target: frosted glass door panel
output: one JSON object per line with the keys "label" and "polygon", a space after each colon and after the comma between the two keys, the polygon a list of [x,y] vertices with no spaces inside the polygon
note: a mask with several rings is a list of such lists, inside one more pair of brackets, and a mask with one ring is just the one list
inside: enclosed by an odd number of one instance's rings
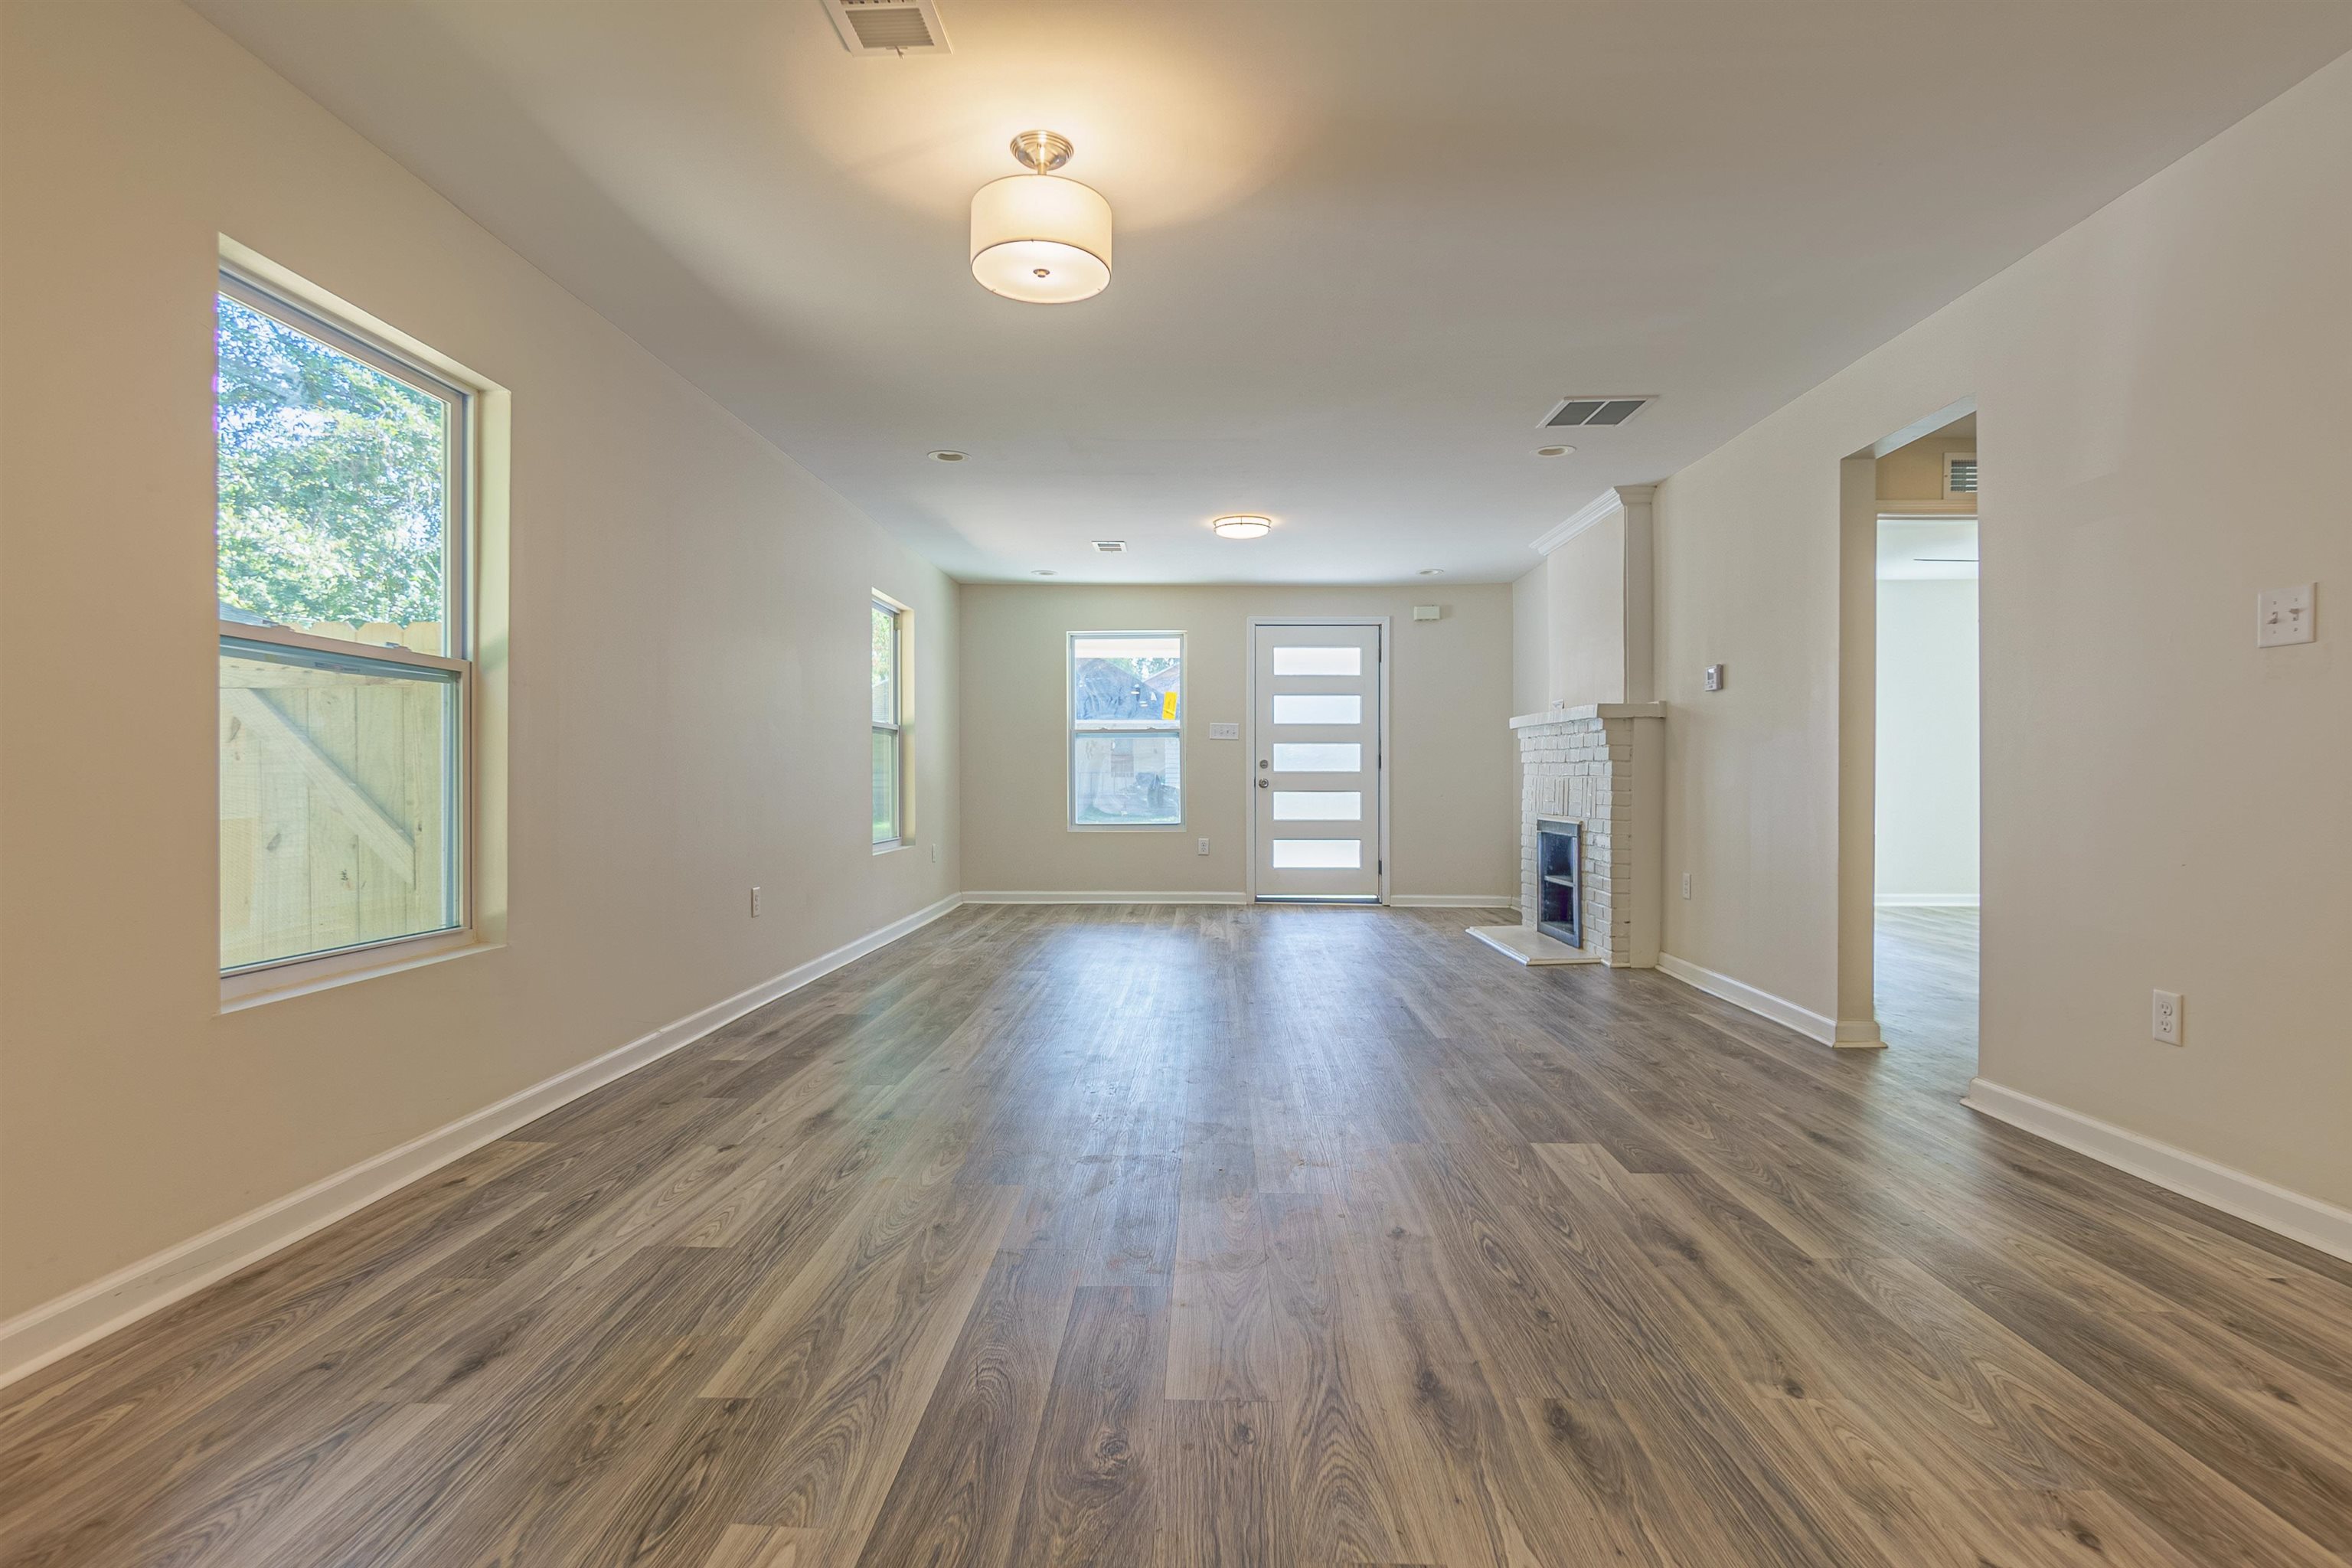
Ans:
{"label": "frosted glass door panel", "polygon": [[1382,891],[1385,816],[1381,801],[1383,630],[1377,623],[1261,623],[1252,630],[1249,772],[1252,805],[1251,889],[1260,899],[1376,901]]}
{"label": "frosted glass door panel", "polygon": [[1326,725],[1352,726],[1361,723],[1362,698],[1355,694],[1277,694],[1272,697],[1273,721],[1277,725]]}
{"label": "frosted glass door panel", "polygon": [[1359,773],[1362,771],[1362,746],[1357,743],[1278,742],[1271,747],[1272,770],[1276,773]]}
{"label": "frosted glass door panel", "polygon": [[1272,793],[1272,816],[1275,821],[1317,821],[1358,822],[1362,819],[1362,794],[1359,791],[1276,791]]}
{"label": "frosted glass door panel", "polygon": [[1276,869],[1318,869],[1354,870],[1361,868],[1361,841],[1358,839],[1323,838],[1298,839],[1275,838],[1271,846],[1271,867]]}
{"label": "frosted glass door panel", "polygon": [[1273,673],[1278,677],[1299,676],[1359,676],[1361,672],[1362,649],[1358,647],[1290,647],[1277,646],[1272,649]]}

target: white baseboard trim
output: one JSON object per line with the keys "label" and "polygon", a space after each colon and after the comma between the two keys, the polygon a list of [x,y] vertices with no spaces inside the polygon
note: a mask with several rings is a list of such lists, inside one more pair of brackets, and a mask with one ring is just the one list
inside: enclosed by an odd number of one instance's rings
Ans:
{"label": "white baseboard trim", "polygon": [[2352,1260],[2352,1211],[2282,1187],[2252,1175],[1979,1077],[1961,1103],[1987,1116],[2332,1256]]}
{"label": "white baseboard trim", "polygon": [[1452,908],[1516,910],[1519,907],[1517,893],[1496,895],[1449,894],[1391,894],[1388,901],[1392,908]]}
{"label": "white baseboard trim", "polygon": [[[1662,951],[1658,957],[1657,969],[1687,984],[1755,1013],[1825,1045],[1839,1045],[1836,1021],[1788,1000]],[[1847,1041],[1847,1046],[1873,1042]]]}
{"label": "white baseboard trim", "polygon": [[1878,908],[1977,908],[1980,905],[1979,894],[1882,894],[1874,897],[1874,903]]}
{"label": "white baseboard trim", "polygon": [[963,903],[987,905],[1066,904],[1107,905],[1192,904],[1234,905],[1251,901],[1245,892],[1207,891],[1151,892],[1137,891],[969,891],[961,895]]}
{"label": "white baseboard trim", "polygon": [[955,895],[593,1058],[0,1323],[0,1384],[5,1384],[235,1273],[563,1104],[635,1069],[949,913],[965,900]]}

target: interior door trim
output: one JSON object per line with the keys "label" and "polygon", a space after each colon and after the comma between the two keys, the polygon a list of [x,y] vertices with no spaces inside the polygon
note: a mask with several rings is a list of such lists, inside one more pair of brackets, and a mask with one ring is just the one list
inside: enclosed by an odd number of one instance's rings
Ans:
{"label": "interior door trim", "polygon": [[1383,907],[1391,903],[1391,876],[1386,864],[1391,856],[1390,808],[1391,689],[1388,656],[1392,645],[1391,616],[1254,616],[1246,618],[1244,655],[1246,720],[1242,788],[1248,823],[1245,894],[1251,902],[1258,901],[1259,834],[1255,792],[1260,738],[1257,695],[1257,642],[1260,627],[1297,626],[1368,626],[1378,630],[1377,670],[1379,731],[1375,771],[1377,799],[1377,902]]}

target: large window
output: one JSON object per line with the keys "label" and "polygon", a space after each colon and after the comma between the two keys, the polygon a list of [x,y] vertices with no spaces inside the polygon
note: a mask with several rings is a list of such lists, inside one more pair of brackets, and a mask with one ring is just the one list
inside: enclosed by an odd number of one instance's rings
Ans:
{"label": "large window", "polygon": [[216,374],[220,964],[226,973],[466,928],[467,748],[472,679],[467,593],[471,401],[467,392],[359,331],[224,270],[216,301]]}
{"label": "large window", "polygon": [[1175,826],[1182,824],[1181,739],[1183,638],[1177,633],[1076,633],[1069,637],[1071,826],[1081,828]]}
{"label": "large window", "polygon": [[902,781],[904,749],[902,658],[904,639],[904,611],[877,597],[872,605],[872,841],[877,847],[898,845],[905,837]]}

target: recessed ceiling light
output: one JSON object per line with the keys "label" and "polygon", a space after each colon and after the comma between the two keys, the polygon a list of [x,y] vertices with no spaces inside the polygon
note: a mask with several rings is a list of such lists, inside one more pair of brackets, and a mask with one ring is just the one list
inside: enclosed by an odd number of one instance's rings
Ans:
{"label": "recessed ceiling light", "polygon": [[1418,575],[1433,576],[1444,574],[1443,569],[1431,568],[1419,570]]}
{"label": "recessed ceiling light", "polygon": [[1537,448],[1536,455],[1546,458],[1556,458],[1571,454],[1577,449],[1571,446],[1554,445]]}
{"label": "recessed ceiling light", "polygon": [[968,454],[962,451],[950,449],[935,449],[926,455],[932,460],[944,463],[954,463],[966,460]]}
{"label": "recessed ceiling light", "polygon": [[1239,540],[1250,540],[1263,537],[1269,532],[1273,525],[1271,518],[1254,514],[1232,514],[1213,519],[1210,525],[1220,537]]}
{"label": "recessed ceiling light", "polygon": [[1057,574],[1054,570],[1034,570],[1032,574],[1041,577],[1052,577]]}

